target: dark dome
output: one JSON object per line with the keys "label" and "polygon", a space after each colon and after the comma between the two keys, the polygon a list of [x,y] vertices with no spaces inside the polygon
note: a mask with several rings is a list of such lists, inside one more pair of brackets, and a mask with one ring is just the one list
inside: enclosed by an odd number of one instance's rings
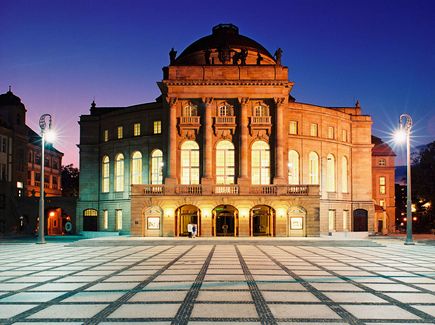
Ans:
{"label": "dark dome", "polygon": [[9,90],[7,93],[3,94],[0,95],[0,104],[3,105],[18,105],[22,104],[21,101],[21,100],[18,96],[14,95],[12,91],[9,88]]}
{"label": "dark dome", "polygon": [[212,34],[199,39],[190,45],[178,56],[173,64],[176,65],[201,65],[205,64],[203,57],[206,50],[216,51],[221,48],[240,49],[246,48],[251,55],[252,56],[257,56],[258,51],[264,59],[263,64],[275,64],[275,61],[273,57],[262,45],[248,37],[239,34],[239,30],[238,27],[232,24],[220,24],[212,27]]}

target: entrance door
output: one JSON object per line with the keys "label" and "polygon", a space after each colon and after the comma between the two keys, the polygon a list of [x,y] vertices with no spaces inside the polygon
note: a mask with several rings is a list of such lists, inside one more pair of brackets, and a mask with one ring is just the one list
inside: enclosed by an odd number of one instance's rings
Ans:
{"label": "entrance door", "polygon": [[234,215],[227,212],[221,212],[216,215],[216,236],[234,236],[235,234],[235,224]]}
{"label": "entrance door", "polygon": [[177,209],[176,213],[178,221],[178,236],[189,236],[189,229],[188,224],[195,224],[197,228],[197,235],[200,235],[200,220],[199,216],[200,214],[199,210],[196,206],[190,205],[185,205]]}
{"label": "entrance door", "polygon": [[263,205],[261,206],[255,206],[251,211],[251,230],[253,236],[272,236],[274,232],[273,233],[274,223],[274,210],[268,206]]}
{"label": "entrance door", "polygon": [[83,230],[86,231],[98,231],[98,211],[94,209],[87,209],[83,211]]}
{"label": "entrance door", "polygon": [[353,213],[353,231],[357,232],[358,231],[368,231],[368,214],[367,210],[361,209],[355,209]]}

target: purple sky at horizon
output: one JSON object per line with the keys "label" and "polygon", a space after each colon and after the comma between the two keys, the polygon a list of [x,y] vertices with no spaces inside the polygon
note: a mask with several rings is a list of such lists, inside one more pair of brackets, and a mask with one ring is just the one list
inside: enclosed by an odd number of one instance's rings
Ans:
{"label": "purple sky at horizon", "polygon": [[[408,1],[399,0],[335,1],[314,0],[274,1],[267,7],[261,2],[254,1],[229,3],[201,1],[166,1],[161,3],[136,0],[112,0],[100,1],[84,0],[66,1],[44,0],[1,1],[0,22],[0,93],[6,93],[10,84],[14,93],[21,98],[27,109],[27,124],[37,131],[40,114],[52,113],[54,126],[60,131],[60,140],[54,145],[66,154],[62,163],[78,165],[79,116],[87,113],[94,96],[97,106],[126,106],[152,101],[160,94],[156,82],[162,79],[162,67],[169,63],[168,52],[172,46],[180,53],[195,40],[211,33],[211,28],[218,23],[233,23],[239,27],[240,33],[254,39],[263,45],[272,53],[280,46],[283,50],[283,64],[289,67],[289,78],[296,83],[292,92],[297,101],[326,106],[353,106],[358,98],[365,114],[373,115],[373,133],[388,141],[393,129],[397,126],[399,115],[404,112],[410,113],[414,120],[413,145],[422,145],[435,140],[435,1],[428,0]],[[394,147],[398,155],[398,165],[404,161],[403,147]]]}

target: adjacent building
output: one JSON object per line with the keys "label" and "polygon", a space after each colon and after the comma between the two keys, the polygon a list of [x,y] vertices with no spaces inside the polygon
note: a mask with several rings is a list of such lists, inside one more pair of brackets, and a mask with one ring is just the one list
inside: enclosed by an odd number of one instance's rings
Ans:
{"label": "adjacent building", "polygon": [[[138,236],[185,236],[194,224],[200,236],[317,236],[321,235],[348,236],[375,231],[375,212],[372,179],[372,118],[364,114],[358,102],[349,107],[329,107],[299,102],[290,94],[294,83],[289,80],[288,68],[282,65],[280,48],[273,55],[259,43],[239,33],[238,28],[230,23],[213,26],[212,34],[195,41],[179,55],[172,49],[170,53],[170,64],[163,68],[163,79],[157,83],[162,94],[154,102],[124,107],[98,107],[93,101],[89,114],[80,116],[80,194],[77,210],[77,230],[82,231],[117,231]],[[387,210],[390,202],[384,201]]]}

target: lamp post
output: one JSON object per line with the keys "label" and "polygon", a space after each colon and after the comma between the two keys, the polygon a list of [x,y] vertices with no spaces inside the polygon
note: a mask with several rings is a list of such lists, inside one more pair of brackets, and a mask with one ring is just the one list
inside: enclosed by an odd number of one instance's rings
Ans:
{"label": "lamp post", "polygon": [[410,136],[412,124],[412,117],[408,114],[405,113],[400,115],[399,122],[400,128],[396,134],[397,140],[402,141],[406,138],[406,150],[407,172],[407,221],[406,236],[405,245],[414,245],[412,234],[412,213],[411,206],[412,208],[411,189],[411,172],[410,149]]}
{"label": "lamp post", "polygon": [[[40,117],[39,124],[41,131],[41,168],[40,189],[39,212],[39,224],[38,239],[37,244],[45,244],[44,227],[45,229],[44,210],[44,183],[45,179],[44,175],[45,155],[45,139],[48,132],[50,131],[51,127],[52,118],[50,114],[44,114]],[[48,131],[47,126],[46,120],[48,117]]]}

